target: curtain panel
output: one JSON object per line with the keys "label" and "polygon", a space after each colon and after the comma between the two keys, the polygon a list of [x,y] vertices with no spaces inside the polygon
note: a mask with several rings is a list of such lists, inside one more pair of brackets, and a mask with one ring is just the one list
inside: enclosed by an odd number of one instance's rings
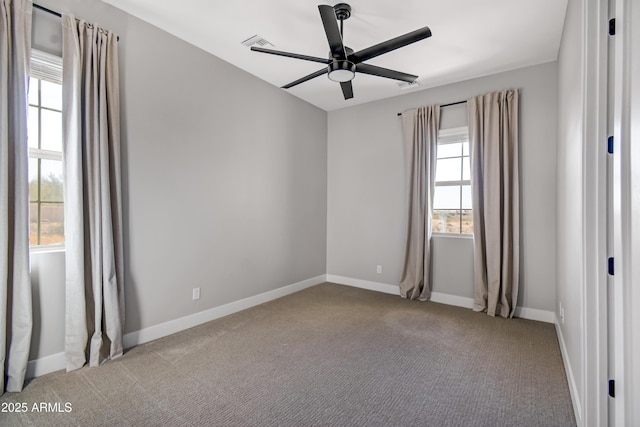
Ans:
{"label": "curtain panel", "polygon": [[63,136],[66,261],[65,355],[67,371],[80,368],[87,363],[91,366],[96,366],[109,359],[123,355],[124,303],[122,221],[118,48],[116,35],[70,16],[63,16]]}
{"label": "curtain panel", "polygon": [[492,316],[513,317],[518,296],[520,243],[518,144],[518,90],[507,90],[474,97],[468,100],[468,119],[471,150],[471,173],[472,205],[474,221],[474,311],[485,311]]}
{"label": "curtain panel", "polygon": [[431,293],[431,226],[437,152],[437,143],[440,120],[440,108],[437,104],[407,111],[402,114],[402,124],[407,176],[408,211],[405,254],[403,272],[400,284],[400,293],[403,298],[425,301],[430,299]]}
{"label": "curtain panel", "polygon": [[0,378],[0,396],[4,391],[17,392],[23,388],[29,354],[32,328],[32,303],[29,267],[29,201],[27,125],[29,71],[30,67],[32,0],[0,0],[0,363],[3,369]]}

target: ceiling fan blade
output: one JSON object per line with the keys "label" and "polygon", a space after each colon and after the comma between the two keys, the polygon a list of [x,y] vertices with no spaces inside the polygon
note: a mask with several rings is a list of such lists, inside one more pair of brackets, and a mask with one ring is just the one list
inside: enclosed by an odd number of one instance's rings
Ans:
{"label": "ceiling fan blade", "polygon": [[292,53],[267,49],[262,48],[253,46],[251,49],[253,51],[271,54],[281,56],[299,59],[316,62],[327,64],[331,61],[328,59]]}
{"label": "ceiling fan blade", "polygon": [[414,31],[397,37],[362,50],[349,55],[348,60],[356,64],[408,45],[427,38],[432,35],[431,31],[427,26]]}
{"label": "ceiling fan blade", "polygon": [[319,5],[318,8],[320,13],[324,28],[330,48],[332,58],[337,59],[345,59],[346,57],[345,49],[343,43],[335,12],[334,7],[327,5]]}
{"label": "ceiling fan blade", "polygon": [[405,73],[389,69],[368,64],[363,64],[361,63],[356,65],[356,71],[362,73],[392,79],[408,82],[414,82],[418,77],[418,76]]}
{"label": "ceiling fan blade", "polygon": [[345,100],[353,98],[353,89],[351,80],[346,82],[342,82],[340,83],[344,97]]}
{"label": "ceiling fan blade", "polygon": [[299,84],[307,81],[327,73],[328,69],[324,68],[318,71],[317,71],[299,79],[284,86],[281,87],[284,89],[288,89]]}

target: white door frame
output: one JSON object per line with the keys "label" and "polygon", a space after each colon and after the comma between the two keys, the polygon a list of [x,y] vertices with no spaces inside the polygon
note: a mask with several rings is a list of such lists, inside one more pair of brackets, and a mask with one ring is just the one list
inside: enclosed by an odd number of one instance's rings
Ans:
{"label": "white door frame", "polygon": [[608,1],[596,0],[584,0],[583,5],[584,110],[583,123],[584,146],[583,153],[583,233],[584,286],[582,310],[582,331],[583,385],[582,394],[584,401],[582,420],[583,426],[594,426],[607,425],[609,417],[607,387],[608,376],[607,265],[607,155],[608,43],[607,23],[608,19]]}
{"label": "white door frame", "polygon": [[636,0],[616,0],[616,21],[614,82],[614,148],[613,171],[613,209],[615,268],[614,283],[614,302],[615,390],[614,409],[616,426],[640,425],[640,353],[640,282],[640,207],[640,54],[640,3]]}

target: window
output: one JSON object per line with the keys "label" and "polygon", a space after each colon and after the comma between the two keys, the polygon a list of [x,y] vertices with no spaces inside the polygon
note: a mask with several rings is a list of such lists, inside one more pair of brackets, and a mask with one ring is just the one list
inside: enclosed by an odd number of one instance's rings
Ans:
{"label": "window", "polygon": [[432,231],[438,233],[473,234],[473,221],[471,199],[470,166],[468,131],[467,127],[443,130],[439,132],[434,198],[432,224]]}
{"label": "window", "polygon": [[62,59],[33,49],[28,101],[28,125],[30,216],[30,246],[51,245],[62,245],[64,241],[63,169],[62,168]]}

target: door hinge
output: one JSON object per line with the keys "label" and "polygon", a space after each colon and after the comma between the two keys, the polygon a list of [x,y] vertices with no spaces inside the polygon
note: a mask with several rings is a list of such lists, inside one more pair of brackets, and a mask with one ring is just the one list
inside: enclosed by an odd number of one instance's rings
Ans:
{"label": "door hinge", "polygon": [[611,379],[608,382],[608,393],[610,397],[615,398],[615,380]]}
{"label": "door hinge", "polygon": [[616,32],[615,19],[615,18],[609,20],[609,28],[608,33],[610,36],[614,36]]}
{"label": "door hinge", "polygon": [[609,136],[607,141],[608,145],[608,153],[613,154],[614,150],[614,138],[613,136]]}
{"label": "door hinge", "polygon": [[614,275],[614,259],[613,257],[609,257],[608,260],[608,274],[612,276]]}

